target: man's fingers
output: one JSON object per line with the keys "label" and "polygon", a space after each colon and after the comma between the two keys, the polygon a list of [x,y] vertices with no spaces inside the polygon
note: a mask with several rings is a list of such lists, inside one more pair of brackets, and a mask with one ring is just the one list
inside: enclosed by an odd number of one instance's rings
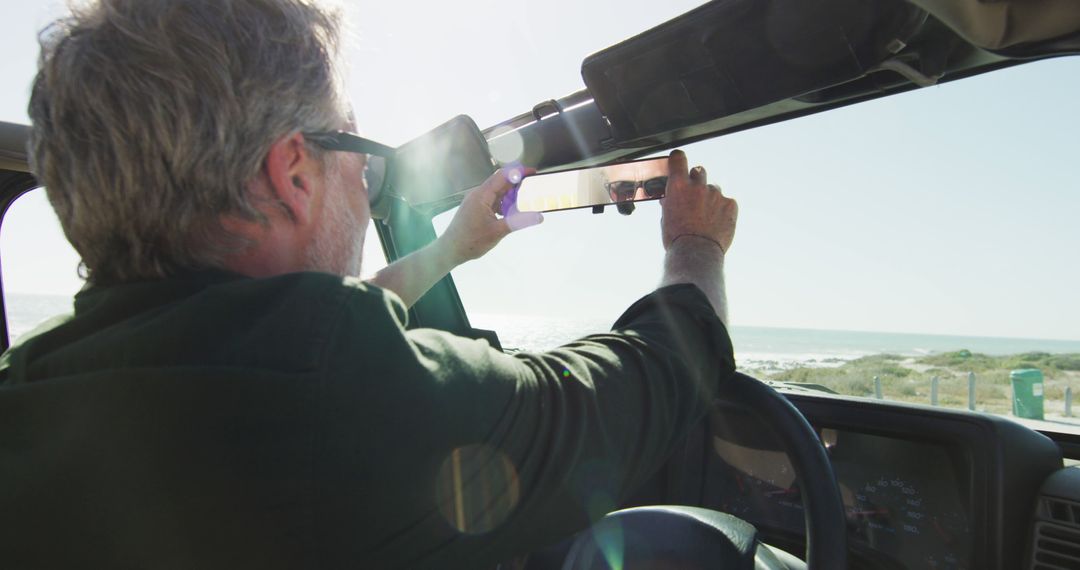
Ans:
{"label": "man's fingers", "polygon": [[528,168],[517,166],[504,166],[497,171],[485,182],[484,186],[491,185],[491,190],[499,196],[503,195],[513,187],[521,183],[524,178],[536,174],[535,168]]}
{"label": "man's fingers", "polygon": [[516,184],[510,181],[510,177],[505,171],[505,169],[499,169],[488,178],[476,191],[483,198],[478,198],[486,202],[501,198]]}
{"label": "man's fingers", "polygon": [[689,179],[695,183],[705,185],[707,182],[707,175],[703,166],[697,166],[689,171]]}
{"label": "man's fingers", "polygon": [[669,168],[669,177],[685,179],[688,175],[688,164],[686,156],[684,152],[680,150],[674,150],[669,156],[668,166]]}
{"label": "man's fingers", "polygon": [[479,194],[475,199],[492,205],[494,211],[500,211],[499,206],[506,194],[515,188],[526,177],[535,174],[535,168],[513,167],[502,167],[490,176],[474,193]]}
{"label": "man's fingers", "polygon": [[503,221],[507,224],[509,231],[516,231],[542,223],[544,219],[542,214],[538,212],[514,212],[505,217]]}
{"label": "man's fingers", "polygon": [[509,232],[516,231],[542,223],[544,218],[540,212],[520,212],[515,204],[510,207],[506,215],[502,220],[507,226]]}

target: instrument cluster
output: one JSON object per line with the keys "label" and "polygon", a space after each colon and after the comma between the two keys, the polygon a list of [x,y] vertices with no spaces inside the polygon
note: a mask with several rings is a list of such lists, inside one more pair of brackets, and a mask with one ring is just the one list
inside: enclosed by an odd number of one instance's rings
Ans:
{"label": "instrument cluster", "polygon": [[[970,466],[963,449],[934,442],[913,440],[842,429],[818,428],[818,434],[829,453],[846,511],[849,542],[858,559],[871,562],[874,567],[917,569],[966,569],[972,567],[971,491],[968,487]],[[802,535],[804,520],[800,490],[786,453],[765,445],[760,431],[742,439],[737,430],[727,429],[713,435],[705,497],[706,506],[741,517],[766,532],[770,530]]]}

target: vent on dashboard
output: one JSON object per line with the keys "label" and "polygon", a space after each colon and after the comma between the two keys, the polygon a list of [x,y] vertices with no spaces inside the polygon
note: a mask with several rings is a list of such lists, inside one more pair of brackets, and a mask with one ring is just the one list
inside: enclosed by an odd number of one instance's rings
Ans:
{"label": "vent on dashboard", "polygon": [[1043,497],[1040,502],[1040,519],[1049,520],[1067,525],[1080,527],[1080,504],[1069,501],[1047,497]]}
{"label": "vent on dashboard", "polygon": [[1041,522],[1036,523],[1033,553],[1032,570],[1080,570],[1080,530],[1051,523]]}

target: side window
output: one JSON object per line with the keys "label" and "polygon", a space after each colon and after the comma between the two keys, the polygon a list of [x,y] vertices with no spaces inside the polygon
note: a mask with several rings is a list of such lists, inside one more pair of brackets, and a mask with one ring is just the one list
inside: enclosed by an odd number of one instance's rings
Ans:
{"label": "side window", "polygon": [[360,277],[365,280],[369,279],[382,269],[388,265],[378,234],[375,228],[376,220],[370,220],[368,225],[364,243]]}
{"label": "side window", "polygon": [[72,311],[72,297],[84,284],[78,273],[79,256],[66,239],[42,188],[37,188],[17,199],[5,214],[0,227],[0,257],[9,340],[13,342],[45,320]]}
{"label": "side window", "polygon": [[[0,263],[9,339],[13,343],[22,335],[55,316],[73,312],[73,296],[85,285],[78,272],[80,257],[67,240],[42,188],[37,188],[17,199],[8,210],[0,224]],[[386,260],[373,224],[369,224],[365,241],[362,277],[367,278],[386,265]]]}

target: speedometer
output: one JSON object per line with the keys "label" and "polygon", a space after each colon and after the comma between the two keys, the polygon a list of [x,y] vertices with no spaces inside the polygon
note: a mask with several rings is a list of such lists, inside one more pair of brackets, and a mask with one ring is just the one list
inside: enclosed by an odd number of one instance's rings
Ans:
{"label": "speedometer", "polygon": [[928,531],[925,527],[927,520],[919,490],[912,484],[899,477],[882,476],[865,483],[861,487],[854,489],[853,499],[846,509],[849,522],[853,524],[855,533],[870,545],[875,545],[884,540],[891,542],[896,540],[901,535],[920,536]]}
{"label": "speedometer", "polygon": [[[966,488],[960,479],[954,449],[941,445],[823,427],[821,438],[830,458],[844,505],[853,567],[913,570],[964,570],[973,567],[973,539],[971,510],[964,498]],[[774,530],[794,536],[804,532],[805,515],[800,487],[786,455],[766,445],[750,446],[713,436],[714,458],[729,466],[707,486],[703,504],[735,513],[767,532]],[[740,435],[740,441],[757,442],[758,432],[751,435]]]}
{"label": "speedometer", "polygon": [[863,482],[858,487],[850,487],[850,496],[845,492],[845,503],[850,535],[866,544],[877,551],[895,553],[907,568],[960,569],[966,566],[956,552],[968,535],[966,520],[960,513],[954,513],[934,504],[911,479],[890,475],[883,475]]}

